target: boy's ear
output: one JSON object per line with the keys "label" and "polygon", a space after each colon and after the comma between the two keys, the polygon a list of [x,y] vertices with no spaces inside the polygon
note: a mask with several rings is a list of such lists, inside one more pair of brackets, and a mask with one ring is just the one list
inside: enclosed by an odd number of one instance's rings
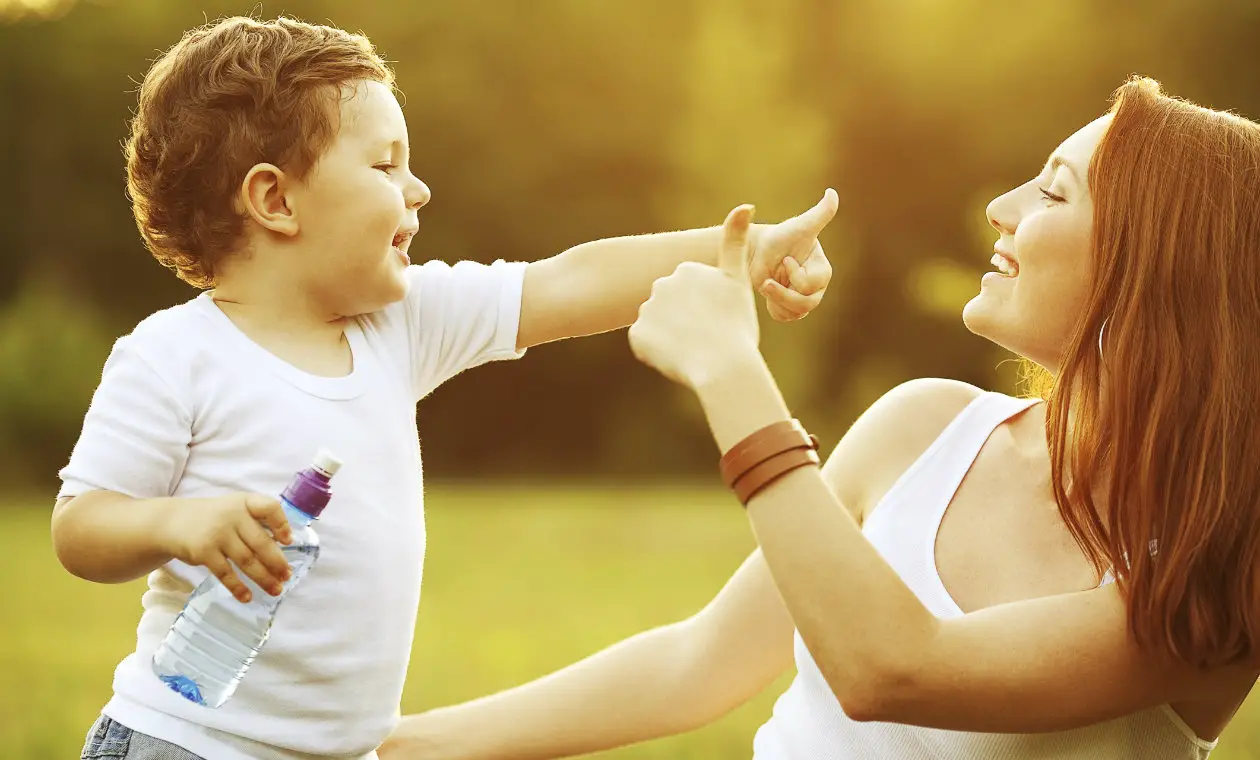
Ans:
{"label": "boy's ear", "polygon": [[287,236],[297,235],[299,227],[291,194],[292,179],[282,170],[272,164],[260,163],[250,169],[241,185],[238,202],[244,211],[265,229]]}

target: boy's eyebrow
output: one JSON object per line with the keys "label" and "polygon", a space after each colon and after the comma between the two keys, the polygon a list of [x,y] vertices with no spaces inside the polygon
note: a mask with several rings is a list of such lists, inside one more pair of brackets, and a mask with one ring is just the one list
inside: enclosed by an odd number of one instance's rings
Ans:
{"label": "boy's eyebrow", "polygon": [[404,155],[407,155],[408,151],[408,146],[400,139],[383,139],[379,142],[386,144],[392,152],[396,150],[400,152]]}

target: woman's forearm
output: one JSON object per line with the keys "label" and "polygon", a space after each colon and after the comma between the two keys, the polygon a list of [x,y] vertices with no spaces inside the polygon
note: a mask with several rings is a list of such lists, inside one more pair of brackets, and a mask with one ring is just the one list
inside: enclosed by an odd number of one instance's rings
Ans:
{"label": "woman's forearm", "polygon": [[381,750],[382,758],[521,760],[565,757],[603,750],[687,731],[708,722],[733,707],[730,694],[722,694],[702,675],[705,665],[702,638],[686,621],[641,633],[566,668],[509,690],[461,704],[405,717]]}
{"label": "woman's forearm", "polygon": [[[817,468],[807,467],[791,471],[752,497],[748,505],[748,516],[778,589],[808,649],[847,712],[857,718],[871,713],[882,685],[902,671],[903,653],[919,651],[931,641],[937,621],[864,537],[855,521],[825,482]],[[712,381],[696,388],[721,452],[762,427],[792,417],[760,355],[714,376]]]}

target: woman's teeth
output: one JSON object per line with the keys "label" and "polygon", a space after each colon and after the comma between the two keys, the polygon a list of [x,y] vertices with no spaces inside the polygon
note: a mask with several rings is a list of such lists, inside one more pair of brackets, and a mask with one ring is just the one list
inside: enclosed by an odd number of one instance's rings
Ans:
{"label": "woman's teeth", "polygon": [[998,271],[1005,276],[1014,277],[1018,275],[1018,265],[1012,260],[999,253],[994,253],[991,262]]}

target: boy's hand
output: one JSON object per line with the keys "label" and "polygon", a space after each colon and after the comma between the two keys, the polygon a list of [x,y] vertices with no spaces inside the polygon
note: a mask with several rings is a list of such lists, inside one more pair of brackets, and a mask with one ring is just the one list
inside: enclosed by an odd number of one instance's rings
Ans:
{"label": "boy's hand", "polygon": [[748,274],[755,290],[764,296],[770,315],[778,321],[792,321],[804,317],[818,305],[832,276],[832,268],[817,237],[835,215],[838,207],[838,198],[834,190],[828,189],[817,205],[797,216],[776,224],[756,227],[750,237],[752,253]]}
{"label": "boy's hand", "polygon": [[206,566],[241,603],[248,603],[253,595],[233,570],[231,562],[261,588],[274,596],[282,592],[282,584],[290,578],[289,566],[276,542],[286,544],[292,541],[291,529],[279,501],[271,497],[255,494],[240,493],[216,498],[174,500],[177,505],[163,525],[160,541],[170,555],[188,564]]}

